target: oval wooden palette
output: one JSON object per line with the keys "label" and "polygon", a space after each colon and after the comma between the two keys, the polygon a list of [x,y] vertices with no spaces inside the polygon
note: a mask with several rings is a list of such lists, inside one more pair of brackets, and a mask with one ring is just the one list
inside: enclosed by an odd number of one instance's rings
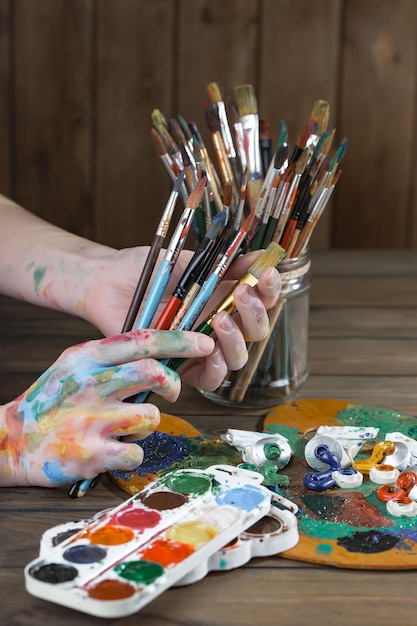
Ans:
{"label": "oval wooden palette", "polygon": [[400,431],[413,439],[417,439],[417,418],[378,407],[371,407],[340,400],[314,399],[304,399],[275,407],[266,416],[264,422],[264,432],[278,432],[288,438],[294,453],[289,465],[282,470],[290,479],[290,485],[279,492],[299,506],[299,544],[281,555],[287,558],[345,568],[384,570],[417,568],[417,517],[395,517],[387,513],[385,503],[378,500],[376,493],[379,487],[373,483],[365,475],[363,485],[355,489],[334,489],[323,492],[311,492],[303,486],[303,475],[312,471],[304,459],[304,447],[320,425],[380,427],[378,436],[363,447],[359,456],[367,458],[376,442],[383,441],[387,432]]}
{"label": "oval wooden palette", "polygon": [[[303,476],[311,470],[304,458],[304,447],[320,425],[348,425],[380,427],[379,436],[362,449],[361,456],[368,456],[376,442],[383,441],[386,432],[399,431],[417,440],[417,418],[376,407],[371,407],[341,400],[305,399],[274,407],[264,418],[264,432],[278,432],[289,439],[293,452],[292,460],[280,473],[289,476],[289,486],[279,492],[300,507],[298,522],[300,539],[296,546],[282,555],[291,559],[343,568],[383,570],[402,569],[417,569],[417,518],[395,518],[386,513],[386,505],[375,497],[378,487],[365,478],[363,485],[355,490],[336,489],[319,493],[306,490],[303,485]],[[150,460],[131,472],[113,472],[109,475],[117,485],[131,496],[163,472],[174,467],[194,467],[203,469],[214,463],[237,464],[241,462],[240,453],[226,443],[206,438],[187,421],[173,415],[163,414],[158,431],[153,439]],[[188,445],[180,461],[175,458],[175,446]]]}

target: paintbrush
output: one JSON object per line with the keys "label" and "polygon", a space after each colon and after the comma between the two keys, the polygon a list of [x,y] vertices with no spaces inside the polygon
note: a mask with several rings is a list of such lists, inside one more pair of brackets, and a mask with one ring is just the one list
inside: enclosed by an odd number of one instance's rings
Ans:
{"label": "paintbrush", "polygon": [[254,87],[250,84],[235,86],[235,92],[240,120],[242,124],[244,133],[247,158],[248,180],[248,197],[251,207],[255,204],[260,192],[263,178],[262,173],[262,166],[259,143],[259,119],[257,101]]}
{"label": "paintbrush", "polygon": [[260,136],[259,140],[261,157],[262,169],[264,179],[266,178],[272,159],[272,143],[271,132],[269,123],[265,120],[261,119],[259,123],[259,134]]}
{"label": "paintbrush", "polygon": [[235,209],[238,203],[239,193],[236,184],[234,174],[226,150],[221,132],[221,127],[216,106],[206,101],[205,108],[205,117],[212,141],[217,161],[219,167],[220,175],[223,185],[228,184],[232,187],[232,192],[234,201],[233,203]]}
{"label": "paintbrush", "polygon": [[168,125],[168,131],[179,148],[181,153],[181,158],[183,154],[183,150],[187,153],[188,159],[191,163],[193,169],[195,172],[196,163],[195,165],[194,157],[190,148],[186,137],[178,121],[174,118],[170,118],[167,123]]}
{"label": "paintbrush", "polygon": [[236,152],[231,133],[225,104],[223,100],[219,86],[215,81],[207,85],[207,91],[209,99],[213,106],[215,106],[220,126],[220,130],[228,159],[231,166],[236,184],[240,184],[242,173],[242,166]]}
{"label": "paintbrush", "polygon": [[277,222],[277,224],[273,236],[273,241],[280,242],[281,237],[285,227],[288,218],[293,207],[302,175],[305,169],[310,152],[309,149],[304,149],[301,156],[298,159],[292,166],[294,169],[294,173],[291,181],[289,187],[282,210]]}
{"label": "paintbrush", "polygon": [[316,126],[316,122],[313,117],[310,117],[305,125],[301,130],[297,138],[296,143],[290,158],[290,164],[295,163],[300,157],[306,147],[307,141],[312,133],[313,128]]}
{"label": "paintbrush", "polygon": [[299,235],[292,252],[292,257],[295,257],[301,254],[306,250],[314,230],[329,200],[342,173],[342,170],[339,170],[332,181],[328,181],[322,189],[308,218]]}
{"label": "paintbrush", "polygon": [[249,357],[247,362],[243,368],[239,371],[234,381],[230,394],[230,401],[240,403],[244,398],[248,388],[251,383],[260,363],[262,357],[269,343],[272,334],[278,322],[281,312],[286,300],[281,297],[278,303],[268,312],[269,320],[269,331],[266,337],[262,340],[258,342],[253,342],[249,344],[248,349]]}
{"label": "paintbrush", "polygon": [[213,165],[201,135],[195,123],[191,122],[189,124],[190,129],[198,144],[201,156],[205,165],[206,173],[207,173],[208,185],[213,195],[215,205],[218,212],[223,211],[223,205],[219,189],[220,189],[220,182],[218,179],[216,171]]}
{"label": "paintbrush", "polygon": [[247,170],[245,167],[242,177],[240,189],[240,200],[235,213],[233,225],[234,225],[234,230],[238,231],[243,218],[245,204],[246,200],[247,182]]}
{"label": "paintbrush", "polygon": [[255,237],[253,245],[250,246],[252,250],[258,250],[267,246],[264,243],[265,239],[266,231],[272,211],[275,200],[276,193],[281,176],[281,175],[278,171],[274,176],[270,189],[268,191],[268,198],[266,202],[266,206],[261,217],[261,220],[257,231]]}
{"label": "paintbrush", "polygon": [[176,180],[159,223],[149,251],[139,280],[126,317],[122,330],[122,332],[126,332],[132,329],[144,295],[157,260],[169,227],[179,192],[183,182],[184,177],[184,173],[181,171]]}
{"label": "paintbrush", "polygon": [[[182,168],[179,168],[177,163],[171,158],[161,137],[157,131],[153,127],[150,132],[151,133],[151,137],[157,153],[161,160],[164,167],[174,184],[177,179],[178,175]],[[188,193],[183,180],[180,190],[180,194],[185,207],[188,198]]]}
{"label": "paintbrush", "polygon": [[261,205],[261,218],[251,249],[256,250],[262,247],[266,247],[264,243],[265,239],[266,231],[270,216],[273,210],[277,187],[280,181],[282,175],[286,170],[288,163],[288,145],[285,143],[279,147],[275,154],[272,166],[266,178],[264,179],[263,188],[266,188],[265,198]]}
{"label": "paintbrush", "polygon": [[169,329],[172,321],[180,306],[184,299],[186,294],[201,266],[206,260],[212,247],[224,228],[227,220],[227,213],[219,213],[215,216],[207,233],[198,246],[174,290],[172,295],[163,310],[154,327],[157,329]]}
{"label": "paintbrush", "polygon": [[237,152],[238,158],[239,156],[241,170],[244,171],[247,167],[247,161],[245,145],[245,140],[243,127],[239,117],[238,111],[229,98],[228,99],[228,109],[230,113],[236,146]]}
{"label": "paintbrush", "polygon": [[320,169],[330,150],[335,134],[335,129],[331,130],[333,131],[323,133],[322,137],[315,150],[314,156],[311,163],[310,168],[310,174],[313,180],[315,179]]}
{"label": "paintbrush", "polygon": [[[269,165],[268,169],[263,180],[270,181],[274,174],[275,159],[276,159],[278,153],[283,145],[287,146],[287,151],[288,153],[288,147],[287,143],[288,137],[288,133],[287,126],[284,121],[285,120],[280,120],[278,126],[278,142],[275,151],[274,156],[271,161]],[[288,165],[287,161],[286,168]]]}
{"label": "paintbrush", "polygon": [[305,225],[309,216],[310,205],[311,189],[304,199],[304,203],[300,210],[296,225],[290,241],[286,248],[287,252],[287,258],[293,258],[295,249],[301,232]]}
{"label": "paintbrush", "polygon": [[308,207],[310,200],[310,193],[311,177],[305,171],[299,187],[299,192],[294,203],[294,205],[288,220],[287,221],[279,243],[287,250],[288,250],[292,241],[297,225],[303,214],[307,213]]}
{"label": "paintbrush", "polygon": [[226,241],[222,235],[215,243],[213,247],[210,251],[207,257],[198,269],[197,268],[196,276],[188,289],[182,302],[170,325],[169,330],[173,330],[177,329],[181,321],[206,280],[220,255],[227,249]]}
{"label": "paintbrush", "polygon": [[209,315],[194,331],[209,335],[212,331],[212,323],[215,315],[220,312],[225,311],[230,314],[236,309],[234,297],[235,290],[239,285],[244,284],[254,287],[258,286],[259,277],[264,270],[269,267],[276,267],[285,255],[286,251],[278,244],[273,242],[268,247],[254,262],[245,273],[237,282],[233,288],[213,310]]}
{"label": "paintbrush", "polygon": [[[183,169],[185,173],[185,180],[188,193],[190,194],[197,184],[198,180],[197,179],[196,172],[189,157],[189,154],[182,142],[180,147],[183,165]],[[192,224],[193,231],[197,241],[199,241],[204,237],[206,230],[206,225],[204,215],[201,206],[195,208],[194,218]]]}
{"label": "paintbrush", "polygon": [[145,302],[141,313],[135,327],[137,329],[149,327],[165,290],[178,257],[184,246],[187,235],[191,226],[195,211],[201,200],[203,192],[207,179],[203,178],[197,185],[190,195],[189,199],[170,241],[163,260],[158,269]]}
{"label": "paintbrush", "polygon": [[168,125],[166,120],[162,113],[158,109],[154,109],[151,115],[152,122],[156,130],[160,135],[164,143],[167,150],[171,157],[177,164],[181,170],[182,166],[182,161],[180,152],[179,148],[172,137],[168,131]]}

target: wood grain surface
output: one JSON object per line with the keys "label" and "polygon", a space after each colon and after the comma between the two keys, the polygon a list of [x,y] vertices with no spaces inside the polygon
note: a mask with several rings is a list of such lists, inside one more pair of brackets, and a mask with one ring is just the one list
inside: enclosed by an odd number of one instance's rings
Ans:
{"label": "wood grain surface", "polygon": [[214,154],[203,114],[207,83],[218,82],[226,98],[234,96],[234,86],[252,82],[257,90],[259,115],[270,123],[275,144],[279,120],[285,119],[293,146],[317,99],[327,99],[331,105],[330,128],[337,127],[337,141],[346,135],[352,141],[342,165],[343,177],[313,236],[314,248],[417,248],[416,155],[417,5],[415,0],[239,0],[124,0],[118,3],[111,0],[0,0],[0,191],[46,219],[75,232],[117,247],[150,242],[169,193],[169,180],[150,140],[151,111],[158,107],[168,119],[179,114],[197,123],[213,159]]}

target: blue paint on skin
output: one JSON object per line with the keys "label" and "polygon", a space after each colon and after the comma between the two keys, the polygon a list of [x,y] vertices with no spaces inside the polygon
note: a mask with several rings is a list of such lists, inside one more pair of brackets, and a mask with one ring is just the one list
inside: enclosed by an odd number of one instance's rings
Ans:
{"label": "blue paint on skin", "polygon": [[45,461],[42,467],[44,474],[51,482],[59,484],[72,483],[78,480],[80,478],[77,476],[68,476],[63,469],[62,465],[56,461]]}

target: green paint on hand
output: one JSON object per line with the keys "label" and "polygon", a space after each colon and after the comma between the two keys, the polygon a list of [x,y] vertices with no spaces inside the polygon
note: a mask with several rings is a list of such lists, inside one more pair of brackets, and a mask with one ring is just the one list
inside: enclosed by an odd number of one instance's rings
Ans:
{"label": "green paint on hand", "polygon": [[45,266],[41,266],[36,269],[35,270],[33,274],[34,284],[35,293],[39,293],[39,289],[40,283],[42,280],[44,276],[46,271],[46,267]]}

